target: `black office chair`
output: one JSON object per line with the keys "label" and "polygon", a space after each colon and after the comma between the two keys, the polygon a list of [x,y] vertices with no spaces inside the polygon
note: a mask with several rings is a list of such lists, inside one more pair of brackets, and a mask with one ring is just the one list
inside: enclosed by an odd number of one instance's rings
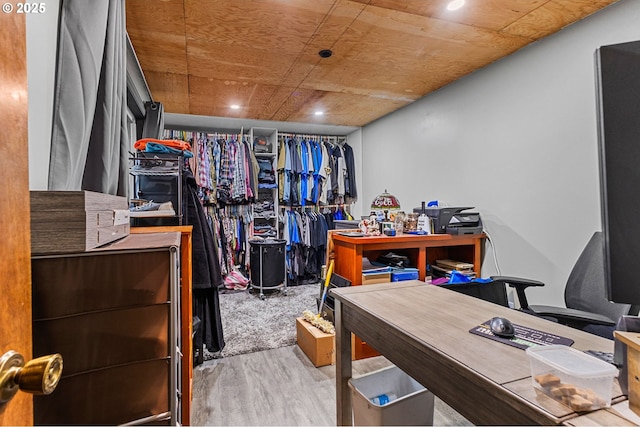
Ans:
{"label": "black office chair", "polygon": [[521,310],[574,328],[584,330],[613,340],[613,331],[619,318],[624,315],[637,315],[639,307],[626,304],[611,303],[607,300],[604,278],[604,270],[603,239],[602,232],[595,232],[576,262],[567,281],[564,294],[566,307],[559,307],[540,305],[528,305],[525,289],[532,286],[545,286],[542,282],[515,277],[499,276],[492,276],[493,281],[515,288],[521,306]]}
{"label": "black office chair", "polygon": [[441,288],[450,290],[477,298],[503,306],[509,307],[505,283],[500,281],[478,282],[473,281],[469,282],[437,285]]}

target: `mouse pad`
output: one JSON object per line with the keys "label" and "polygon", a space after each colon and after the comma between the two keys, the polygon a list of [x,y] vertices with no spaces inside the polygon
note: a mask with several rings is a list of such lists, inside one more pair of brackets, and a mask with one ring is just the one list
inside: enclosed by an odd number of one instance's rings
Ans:
{"label": "mouse pad", "polygon": [[491,331],[489,326],[491,318],[480,325],[469,330],[470,333],[485,337],[497,341],[519,348],[524,349],[531,347],[554,344],[570,346],[575,342],[571,339],[551,334],[516,324],[513,325],[515,330],[515,336],[511,338],[505,338],[494,335]]}

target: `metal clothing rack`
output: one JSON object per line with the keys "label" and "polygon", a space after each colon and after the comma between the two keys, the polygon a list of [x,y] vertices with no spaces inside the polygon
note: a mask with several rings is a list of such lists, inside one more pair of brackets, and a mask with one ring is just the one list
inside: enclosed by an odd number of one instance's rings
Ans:
{"label": "metal clothing rack", "polygon": [[146,199],[158,203],[171,202],[174,211],[158,211],[136,212],[137,216],[132,213],[133,225],[139,226],[146,225],[182,225],[183,221],[182,190],[182,169],[185,158],[181,155],[163,153],[143,152],[130,153],[130,166],[129,173],[133,178],[133,194],[136,199]]}

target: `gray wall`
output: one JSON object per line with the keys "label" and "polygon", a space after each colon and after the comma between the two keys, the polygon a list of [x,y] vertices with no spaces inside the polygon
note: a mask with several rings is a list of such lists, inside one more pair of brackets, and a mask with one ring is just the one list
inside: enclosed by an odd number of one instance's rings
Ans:
{"label": "gray wall", "polygon": [[[562,304],[564,284],[576,259],[593,232],[601,229],[594,62],[594,52],[598,46],[640,39],[640,0],[623,0],[562,31],[528,47],[363,128],[363,163],[364,200],[370,200],[386,188],[400,199],[403,208],[409,211],[423,200],[442,200],[453,206],[474,206],[480,213],[494,244],[502,274],[536,278],[548,284],[545,288],[528,292],[532,303]],[[482,276],[497,274],[491,248],[487,244]]]}

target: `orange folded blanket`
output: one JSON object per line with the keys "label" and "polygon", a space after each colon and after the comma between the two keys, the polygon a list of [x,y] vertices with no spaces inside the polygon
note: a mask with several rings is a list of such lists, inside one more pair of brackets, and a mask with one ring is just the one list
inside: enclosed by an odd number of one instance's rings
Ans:
{"label": "orange folded blanket", "polygon": [[142,138],[144,139],[137,140],[134,144],[134,148],[140,151],[144,151],[148,142],[162,144],[169,147],[183,151],[186,150],[191,150],[191,145],[187,142],[179,140],[162,140],[150,138]]}

